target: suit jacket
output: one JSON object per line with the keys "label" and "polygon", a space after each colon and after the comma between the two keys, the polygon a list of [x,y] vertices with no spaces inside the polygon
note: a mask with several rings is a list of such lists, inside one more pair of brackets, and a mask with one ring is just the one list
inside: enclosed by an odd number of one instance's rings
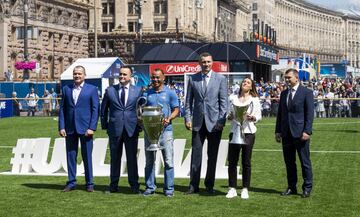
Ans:
{"label": "suit jacket", "polygon": [[130,137],[134,134],[135,130],[138,128],[137,123],[136,105],[138,99],[142,94],[142,88],[136,86],[130,85],[128,93],[128,98],[125,106],[121,103],[119,96],[119,85],[114,85],[107,88],[101,105],[101,110],[100,114],[101,118],[101,125],[103,129],[107,129],[108,135],[112,137],[117,137],[122,135],[124,128]]}
{"label": "suit jacket", "polygon": [[190,122],[192,117],[192,125],[194,131],[199,131],[205,118],[206,127],[209,132],[212,132],[214,127],[216,123],[219,123],[225,125],[228,99],[227,88],[227,81],[225,76],[216,73],[212,71],[210,79],[207,85],[206,91],[205,93],[202,87],[202,73],[200,72],[193,75],[189,77],[188,85],[187,89],[185,105],[185,121]]}
{"label": "suit jacket", "polygon": [[277,116],[276,127],[276,133],[281,133],[282,137],[286,136],[289,130],[291,131],[291,135],[295,138],[300,138],[304,132],[310,135],[312,134],[312,127],[314,115],[314,97],[312,91],[303,86],[299,85],[299,86],[293,98],[291,105],[287,106],[287,100],[290,89],[285,90],[281,92],[279,107]]}
{"label": "suit jacket", "polygon": [[73,100],[72,91],[74,86],[73,84],[69,85],[63,87],[62,92],[62,97],[60,105],[59,118],[59,130],[64,129],[68,135],[69,134],[77,133],[80,134],[85,134],[88,129],[94,130],[95,131],[97,127],[99,108],[99,100],[98,91],[96,87],[90,84],[84,83],[79,96],[76,105]]}

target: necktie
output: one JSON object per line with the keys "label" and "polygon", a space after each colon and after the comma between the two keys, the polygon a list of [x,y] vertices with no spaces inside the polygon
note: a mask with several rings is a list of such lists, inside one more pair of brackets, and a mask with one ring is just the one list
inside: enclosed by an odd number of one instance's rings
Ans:
{"label": "necktie", "polygon": [[123,105],[125,105],[125,88],[123,85],[121,88],[121,94],[120,99]]}
{"label": "necktie", "polygon": [[290,91],[288,101],[288,106],[289,108],[292,104],[293,98],[293,93],[294,89],[291,88],[289,91]]}
{"label": "necktie", "polygon": [[207,84],[207,80],[206,82],[207,75],[203,75],[203,85],[202,83],[203,92],[206,92]]}

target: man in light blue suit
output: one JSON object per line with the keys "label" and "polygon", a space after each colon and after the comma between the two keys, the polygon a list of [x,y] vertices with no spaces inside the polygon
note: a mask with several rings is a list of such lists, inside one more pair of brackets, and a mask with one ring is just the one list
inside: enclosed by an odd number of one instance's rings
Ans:
{"label": "man in light blue suit", "polygon": [[130,84],[132,73],[132,68],[124,66],[120,69],[119,78],[119,84],[108,87],[105,93],[101,106],[101,123],[102,129],[106,129],[109,137],[110,149],[110,154],[111,158],[110,163],[110,184],[109,189],[105,192],[114,193],[119,191],[118,185],[120,176],[121,161],[123,146],[125,143],[128,177],[128,181],[131,187],[132,192],[136,194],[140,193],[139,189],[137,160],[138,144],[138,139],[140,127],[138,126],[137,113],[136,109],[137,101],[142,94],[142,87],[134,86]]}
{"label": "man in light blue suit", "polygon": [[188,130],[192,130],[192,151],[191,158],[190,181],[189,189],[187,194],[191,194],[199,192],[199,186],[201,170],[202,154],[202,148],[206,138],[208,142],[208,149],[207,153],[208,157],[205,185],[207,193],[214,194],[214,188],[216,166],[218,151],[222,133],[222,131],[226,121],[227,103],[228,99],[227,88],[227,82],[226,77],[212,71],[212,67],[213,61],[212,56],[208,53],[202,53],[199,58],[199,63],[201,67],[202,71],[189,77],[188,85],[187,89],[185,107],[186,111],[185,118],[185,126]]}
{"label": "man in light blue suit", "polygon": [[66,143],[67,164],[68,174],[68,180],[63,192],[67,192],[75,189],[76,185],[76,173],[78,148],[79,138],[81,143],[81,151],[85,172],[86,189],[89,193],[94,191],[92,164],[93,134],[97,127],[99,106],[99,98],[97,89],[95,86],[85,83],[85,78],[86,74],[84,66],[76,66],[73,71],[73,76],[74,84],[68,85],[63,87],[59,113],[59,132],[60,136],[65,137]]}

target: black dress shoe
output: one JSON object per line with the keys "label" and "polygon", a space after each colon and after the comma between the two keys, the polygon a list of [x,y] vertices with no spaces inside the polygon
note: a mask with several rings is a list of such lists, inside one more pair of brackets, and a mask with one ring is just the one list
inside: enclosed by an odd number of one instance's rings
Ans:
{"label": "black dress shoe", "polygon": [[308,191],[304,191],[302,195],[301,196],[302,198],[306,198],[310,197],[310,192]]}
{"label": "black dress shoe", "polygon": [[105,193],[118,193],[119,192],[119,188],[108,187],[105,191]]}
{"label": "black dress shoe", "polygon": [[134,194],[142,194],[140,190],[138,189],[131,189],[131,192]]}
{"label": "black dress shoe", "polygon": [[195,190],[194,188],[190,187],[188,191],[183,194],[188,195],[194,194],[199,192],[199,190]]}
{"label": "black dress shoe", "polygon": [[288,188],[283,192],[282,191],[281,196],[296,195],[297,194],[297,190],[295,189]]}
{"label": "black dress shoe", "polygon": [[215,194],[215,190],[212,188],[206,188],[207,195],[208,194]]}

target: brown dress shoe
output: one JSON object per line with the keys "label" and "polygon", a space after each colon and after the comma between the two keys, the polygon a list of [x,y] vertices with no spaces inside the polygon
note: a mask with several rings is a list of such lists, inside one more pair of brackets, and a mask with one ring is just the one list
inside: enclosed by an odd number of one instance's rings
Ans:
{"label": "brown dress shoe", "polygon": [[90,192],[94,192],[94,187],[92,186],[90,186],[86,188],[86,191],[92,193]]}
{"label": "brown dress shoe", "polygon": [[63,192],[67,192],[71,191],[75,189],[75,187],[65,186],[65,188],[61,191]]}

